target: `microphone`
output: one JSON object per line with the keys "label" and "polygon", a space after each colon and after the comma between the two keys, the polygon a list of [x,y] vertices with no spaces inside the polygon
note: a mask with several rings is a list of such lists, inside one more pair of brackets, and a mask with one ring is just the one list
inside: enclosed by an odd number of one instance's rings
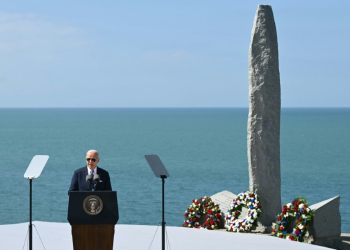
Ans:
{"label": "microphone", "polygon": [[91,175],[87,175],[86,178],[86,183],[87,181],[90,186],[92,180],[92,176]]}
{"label": "microphone", "polygon": [[93,180],[95,185],[96,187],[97,185],[100,180],[100,176],[96,173],[94,176]]}

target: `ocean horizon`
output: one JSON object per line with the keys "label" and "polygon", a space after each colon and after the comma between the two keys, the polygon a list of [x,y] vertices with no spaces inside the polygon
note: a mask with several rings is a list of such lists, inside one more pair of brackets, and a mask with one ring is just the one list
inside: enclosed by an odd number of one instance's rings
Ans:
{"label": "ocean horizon", "polygon": [[[118,224],[147,225],[157,225],[161,220],[161,179],[155,177],[143,156],[149,154],[158,154],[171,176],[165,180],[165,220],[168,226],[182,226],[184,213],[194,198],[209,196],[227,190],[236,194],[249,190],[249,181],[247,151],[247,130],[248,108],[0,108],[0,148],[4,155],[1,167],[3,176],[2,197],[5,202],[0,203],[0,209],[7,212],[0,220],[0,224],[15,224],[29,221],[29,181],[22,177],[34,155],[50,155],[49,160],[40,177],[33,181],[33,220],[53,222],[67,222],[68,190],[74,170],[85,165],[85,154],[89,149],[99,150],[101,159],[98,165],[110,173],[113,190],[117,190],[120,216]],[[280,142],[281,160],[282,204],[290,202],[294,198],[300,196],[307,199],[310,205],[340,195],[340,210],[342,222],[342,232],[350,233],[349,191],[350,185],[350,108],[281,108],[281,129]]]}

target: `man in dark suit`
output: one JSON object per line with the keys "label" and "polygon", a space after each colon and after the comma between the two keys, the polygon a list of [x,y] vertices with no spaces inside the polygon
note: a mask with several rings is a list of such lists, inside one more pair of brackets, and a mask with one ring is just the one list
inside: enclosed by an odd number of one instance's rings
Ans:
{"label": "man in dark suit", "polygon": [[95,150],[90,150],[87,152],[86,159],[87,165],[84,167],[78,169],[74,172],[69,190],[68,195],[70,191],[91,191],[93,187],[93,183],[89,184],[86,180],[86,175],[92,175],[92,179],[95,174],[99,174],[100,180],[95,187],[95,191],[104,191],[102,190],[111,191],[112,189],[109,174],[107,171],[99,167],[96,166],[99,161],[99,153]]}

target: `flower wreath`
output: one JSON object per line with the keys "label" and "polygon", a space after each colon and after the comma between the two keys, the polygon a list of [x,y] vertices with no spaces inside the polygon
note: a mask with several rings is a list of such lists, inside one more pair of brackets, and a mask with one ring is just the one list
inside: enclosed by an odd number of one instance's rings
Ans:
{"label": "flower wreath", "polygon": [[[221,216],[221,212],[218,205],[213,202],[210,197],[205,196],[202,198],[193,200],[193,203],[186,209],[184,217],[186,217],[182,227],[198,228],[209,229],[209,230],[218,229],[222,220]],[[206,214],[206,220],[201,226],[198,221],[203,214]]]}
{"label": "flower wreath", "polygon": [[[283,211],[279,214],[278,214],[276,218],[276,222],[272,224],[273,230],[271,234],[276,237],[283,238],[294,241],[298,241],[303,242],[306,231],[313,216],[313,210],[310,209],[306,200],[300,197],[293,199],[293,201],[283,206]],[[291,233],[289,233],[285,230],[292,221],[296,221],[296,225]]]}
{"label": "flower wreath", "polygon": [[[261,206],[257,194],[251,191],[246,191],[239,194],[233,201],[228,210],[226,214],[226,231],[233,232],[250,232],[253,226],[257,226],[257,218],[261,216]],[[248,214],[242,221],[237,218],[240,216],[243,207],[248,208]]]}

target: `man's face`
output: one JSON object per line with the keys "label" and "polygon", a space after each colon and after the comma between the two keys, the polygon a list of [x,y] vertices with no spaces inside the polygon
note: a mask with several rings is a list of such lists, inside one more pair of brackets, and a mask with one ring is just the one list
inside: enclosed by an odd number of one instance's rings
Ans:
{"label": "man's face", "polygon": [[99,161],[99,159],[97,153],[89,152],[91,153],[87,153],[86,158],[87,166],[92,170],[94,170],[96,168],[97,164]]}

